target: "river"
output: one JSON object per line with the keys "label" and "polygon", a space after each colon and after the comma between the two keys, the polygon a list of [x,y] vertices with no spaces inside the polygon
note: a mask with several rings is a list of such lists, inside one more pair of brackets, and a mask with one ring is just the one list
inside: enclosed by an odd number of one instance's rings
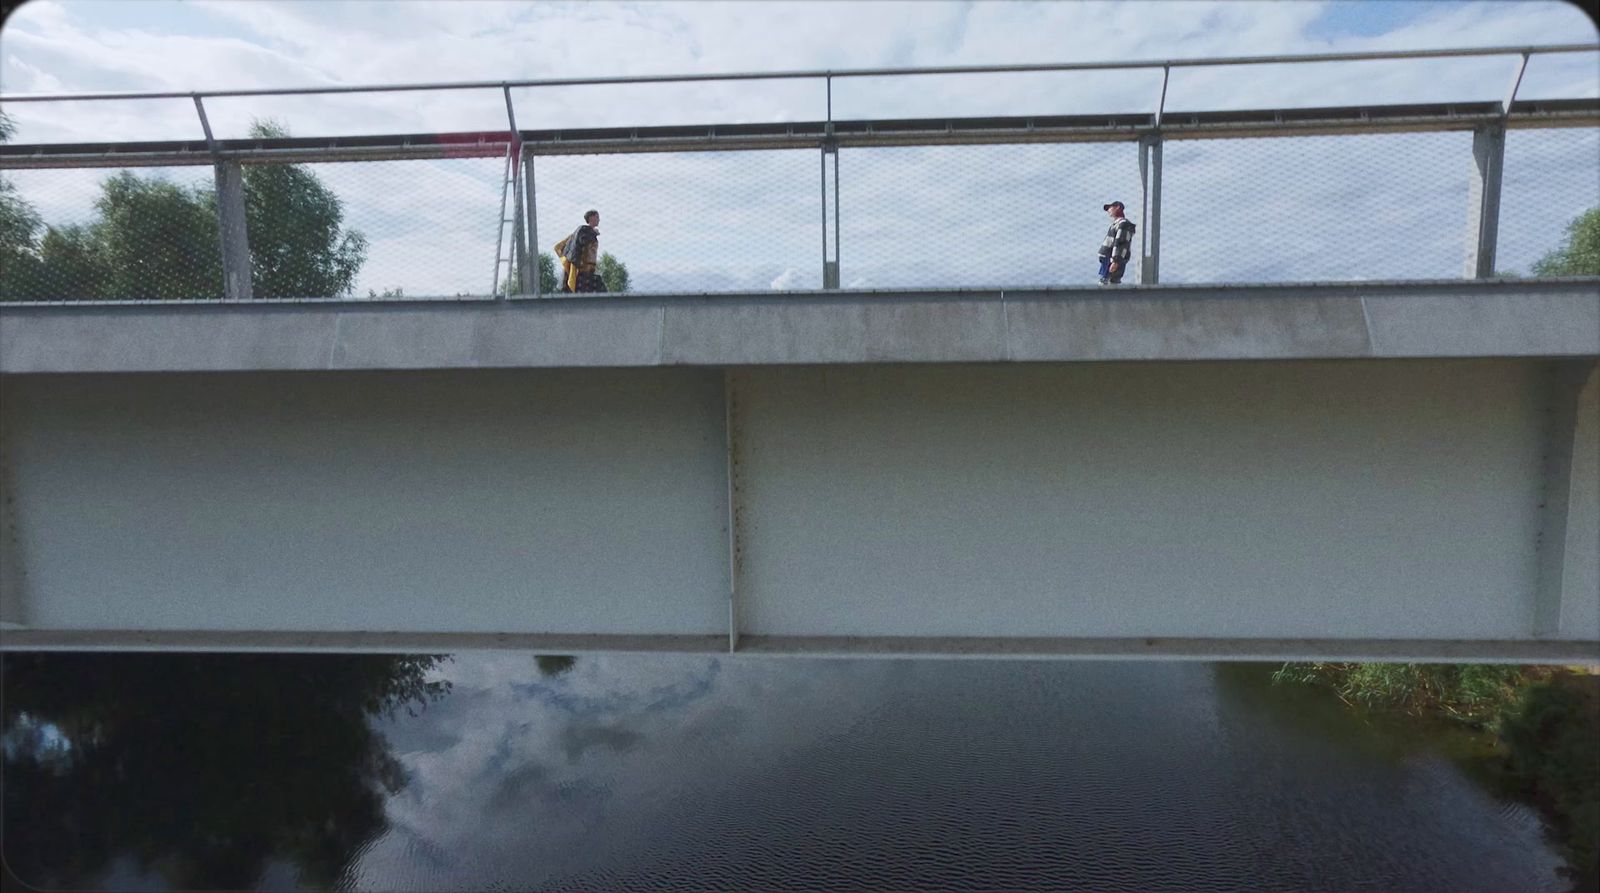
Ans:
{"label": "river", "polygon": [[1270,666],[1166,662],[798,659],[651,655],[587,655],[569,659],[480,651],[439,659],[354,655],[5,654],[4,852],[9,869],[30,885],[59,889],[638,890],[1250,890],[1565,891],[1560,863],[1537,812],[1495,793],[1483,738],[1452,727],[1356,715],[1322,691],[1270,684]]}

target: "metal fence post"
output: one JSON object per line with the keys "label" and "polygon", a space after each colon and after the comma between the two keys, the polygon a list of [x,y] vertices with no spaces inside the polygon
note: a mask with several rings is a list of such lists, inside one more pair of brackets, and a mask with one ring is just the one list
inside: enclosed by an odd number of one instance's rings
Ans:
{"label": "metal fence post", "polygon": [[1467,253],[1463,273],[1463,278],[1489,279],[1495,274],[1498,224],[1500,206],[1505,137],[1504,124],[1484,124],[1474,129],[1472,145],[1474,172],[1469,184],[1468,223],[1466,238]]}
{"label": "metal fence post", "polygon": [[242,167],[239,163],[223,161],[215,164],[217,207],[225,298],[232,300],[248,300],[252,298],[251,263],[243,184]]}
{"label": "metal fence post", "polygon": [[1141,139],[1139,146],[1143,210],[1141,224],[1143,229],[1140,284],[1155,284],[1159,282],[1161,196],[1162,182],[1162,142],[1161,127],[1171,68],[1164,65],[1160,95],[1153,119],[1153,132]]}
{"label": "metal fence post", "polygon": [[516,283],[512,284],[508,275],[507,294],[525,294],[529,292],[528,281],[527,246],[524,227],[523,166],[525,158],[520,131],[517,126],[514,109],[508,86],[501,86],[506,107],[511,140],[510,160],[512,167],[511,188],[513,199],[512,259],[517,272]]}
{"label": "metal fence post", "polygon": [[528,292],[528,270],[524,224],[524,206],[522,182],[523,172],[521,167],[523,156],[522,147],[516,146],[513,157],[513,181],[512,188],[514,201],[513,218],[513,257],[518,273],[512,294],[524,294]]}
{"label": "metal fence post", "polygon": [[841,279],[841,224],[840,219],[842,200],[839,183],[841,162],[841,155],[837,142],[832,142],[833,164],[833,188],[834,210],[833,247],[832,276],[833,280],[833,288],[839,288]]}
{"label": "metal fence post", "polygon": [[525,210],[528,227],[528,247],[526,256],[530,259],[529,286],[526,291],[536,298],[541,296],[541,279],[539,274],[540,252],[537,233],[536,196],[534,177],[535,173],[535,154],[524,145],[524,188],[526,193]]}
{"label": "metal fence post", "polygon": [[1509,116],[1529,60],[1529,53],[1523,52],[1519,57],[1506,97],[1501,104],[1499,122],[1475,127],[1473,134],[1474,175],[1470,181],[1468,230],[1466,238],[1467,252],[1463,274],[1464,278],[1490,279],[1495,275],[1506,131],[1505,122]]}
{"label": "metal fence post", "polygon": [[[822,227],[823,289],[834,290],[839,288],[839,274],[838,251],[839,242],[838,147],[834,137],[834,130],[831,114],[831,75],[826,80],[826,115],[823,145],[820,156],[820,167],[822,202]],[[833,260],[829,259],[828,191],[827,174],[827,160],[831,153],[834,161],[834,185],[832,194],[834,203],[833,250]]]}
{"label": "metal fence post", "polygon": [[200,96],[196,94],[193,99],[208,147],[214,159],[215,194],[219,228],[219,245],[225,300],[248,300],[252,298],[251,264],[241,164],[222,160]]}
{"label": "metal fence post", "polygon": [[[823,225],[823,289],[838,289],[840,285],[840,274],[838,257],[839,235],[838,231],[839,223],[838,166],[839,160],[838,147],[830,140],[821,150],[821,168],[823,199],[822,207]],[[827,181],[827,159],[832,155],[834,167],[834,182],[831,194],[834,206],[834,218],[832,230],[833,242],[831,260],[828,241],[829,230],[827,200],[830,193]]]}
{"label": "metal fence post", "polygon": [[1162,183],[1162,157],[1163,143],[1159,134],[1151,134],[1142,138],[1139,145],[1141,176],[1144,188],[1144,219],[1140,222],[1143,230],[1140,284],[1159,284],[1160,234]]}

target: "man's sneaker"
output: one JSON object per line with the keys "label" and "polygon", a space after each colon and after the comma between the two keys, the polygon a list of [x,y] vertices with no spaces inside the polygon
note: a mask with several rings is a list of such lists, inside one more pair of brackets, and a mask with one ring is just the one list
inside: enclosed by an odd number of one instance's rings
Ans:
{"label": "man's sneaker", "polygon": [[1098,283],[1101,286],[1106,286],[1110,284],[1107,278],[1101,277],[1103,278],[1099,278]]}

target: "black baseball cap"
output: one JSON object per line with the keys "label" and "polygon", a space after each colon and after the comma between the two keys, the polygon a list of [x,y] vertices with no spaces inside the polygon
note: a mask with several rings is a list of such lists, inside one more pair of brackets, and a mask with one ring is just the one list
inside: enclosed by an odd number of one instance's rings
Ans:
{"label": "black baseball cap", "polygon": [[1125,208],[1124,202],[1118,201],[1112,201],[1103,205],[1103,210],[1108,210],[1114,206]]}

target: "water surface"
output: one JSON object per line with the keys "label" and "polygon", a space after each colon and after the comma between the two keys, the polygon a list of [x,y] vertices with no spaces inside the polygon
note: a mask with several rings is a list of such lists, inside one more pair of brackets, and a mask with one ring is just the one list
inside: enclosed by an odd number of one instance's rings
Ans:
{"label": "water surface", "polygon": [[486,651],[437,660],[367,655],[5,655],[4,851],[9,868],[30,885],[56,889],[653,890],[751,889],[1276,890],[1562,891],[1566,888],[1537,813],[1496,795],[1464,767],[1483,741],[1445,728],[1362,719],[1318,691],[1269,685],[1266,667],[1201,663],[933,660],[831,660],[622,655],[557,658]]}

